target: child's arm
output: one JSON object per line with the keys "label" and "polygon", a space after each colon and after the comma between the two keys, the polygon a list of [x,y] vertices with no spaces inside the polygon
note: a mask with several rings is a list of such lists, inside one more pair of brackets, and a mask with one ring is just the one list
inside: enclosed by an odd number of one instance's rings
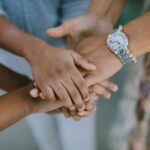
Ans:
{"label": "child's arm", "polygon": [[0,65],[0,89],[2,89],[6,91],[11,91],[18,88],[22,87],[28,84],[29,84],[30,80],[29,78],[23,75],[17,73],[9,69],[1,64]]}

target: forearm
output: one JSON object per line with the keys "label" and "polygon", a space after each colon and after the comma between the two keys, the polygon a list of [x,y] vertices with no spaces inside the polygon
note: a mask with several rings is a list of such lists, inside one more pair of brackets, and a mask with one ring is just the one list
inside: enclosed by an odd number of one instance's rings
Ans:
{"label": "forearm", "polygon": [[24,90],[20,89],[16,91],[5,95],[0,97],[0,117],[1,115],[0,120],[0,131],[1,131],[6,128],[10,126],[30,114],[28,101],[28,97],[21,93],[24,93]]}
{"label": "forearm", "polygon": [[104,0],[91,0],[91,5],[88,11],[88,14],[95,16],[99,18],[100,18],[106,15],[107,13],[107,12],[111,6],[112,4],[115,0],[106,0],[108,1]]}
{"label": "forearm", "polygon": [[129,50],[131,50],[133,54],[137,57],[146,53],[150,52],[150,27],[149,29],[150,23],[150,12],[147,13],[130,22],[124,26],[124,32],[128,35],[129,41]]}
{"label": "forearm", "polygon": [[106,14],[106,17],[114,26],[118,20],[118,18],[119,18],[123,8],[125,5],[127,0],[115,0],[114,2],[109,9]]}
{"label": "forearm", "polygon": [[80,16],[87,12],[87,10],[89,7],[91,0],[74,0],[76,1],[70,0],[62,0],[61,8],[62,10],[62,22],[63,22],[74,17]]}
{"label": "forearm", "polygon": [[6,91],[11,91],[16,89],[27,85],[30,81],[30,79],[23,75],[21,75],[9,69],[1,64],[0,65],[0,76],[1,74],[0,83],[0,89],[2,89]]}
{"label": "forearm", "polygon": [[3,17],[0,17],[0,47],[5,49],[9,51],[25,58],[29,61],[31,61],[32,57],[35,53],[35,50],[37,53],[37,48],[39,44],[39,47],[42,42],[43,41],[39,39],[27,33],[26,33],[19,29],[8,21]]}

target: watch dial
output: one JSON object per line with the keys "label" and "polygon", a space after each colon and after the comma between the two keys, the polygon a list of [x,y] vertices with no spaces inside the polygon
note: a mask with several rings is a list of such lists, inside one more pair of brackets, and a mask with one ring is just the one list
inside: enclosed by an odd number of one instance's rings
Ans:
{"label": "watch dial", "polygon": [[107,44],[110,49],[114,52],[118,52],[124,49],[128,46],[128,38],[127,37],[123,32],[119,31],[113,31],[112,33],[108,35]]}

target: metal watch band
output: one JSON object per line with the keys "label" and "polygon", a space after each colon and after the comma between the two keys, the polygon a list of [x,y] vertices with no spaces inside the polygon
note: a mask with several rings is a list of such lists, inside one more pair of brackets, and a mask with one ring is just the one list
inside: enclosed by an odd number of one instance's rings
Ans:
{"label": "metal watch band", "polygon": [[128,39],[127,35],[123,32],[123,27],[121,24],[118,29],[113,31],[108,35],[107,44],[108,48],[118,57],[120,61],[124,64],[136,63],[137,59],[136,61],[136,57],[134,57],[133,53],[132,55],[128,48]]}
{"label": "metal watch band", "polygon": [[133,54],[131,54],[127,48],[124,50],[123,50],[117,55],[120,60],[123,64],[127,64],[136,63],[137,61],[135,57],[134,58]]}

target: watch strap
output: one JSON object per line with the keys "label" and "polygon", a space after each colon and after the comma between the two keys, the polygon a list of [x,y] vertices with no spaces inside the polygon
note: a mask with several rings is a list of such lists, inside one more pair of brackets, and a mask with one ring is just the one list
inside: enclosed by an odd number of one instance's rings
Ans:
{"label": "watch strap", "polygon": [[120,51],[119,55],[118,53],[117,56],[123,64],[127,64],[136,63],[137,60],[136,59],[133,55],[133,53],[132,55],[126,47],[124,50]]}

